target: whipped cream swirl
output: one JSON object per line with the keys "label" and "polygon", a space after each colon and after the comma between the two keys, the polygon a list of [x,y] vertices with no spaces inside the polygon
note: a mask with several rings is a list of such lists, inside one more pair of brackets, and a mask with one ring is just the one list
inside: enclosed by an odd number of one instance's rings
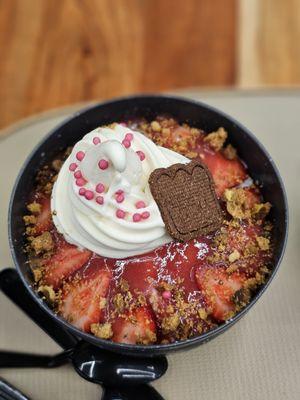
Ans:
{"label": "whipped cream swirl", "polygon": [[175,163],[188,163],[188,159],[181,155],[168,149],[158,146],[143,134],[120,124],[114,126],[97,128],[83,137],[74,147],[71,154],[62,166],[52,192],[51,207],[53,214],[53,219],[57,229],[64,237],[66,241],[81,248],[86,248],[104,257],[121,258],[142,254],[173,240],[167,233],[157,205],[152,196],[148,182],[149,175],[156,168],[167,167]]}

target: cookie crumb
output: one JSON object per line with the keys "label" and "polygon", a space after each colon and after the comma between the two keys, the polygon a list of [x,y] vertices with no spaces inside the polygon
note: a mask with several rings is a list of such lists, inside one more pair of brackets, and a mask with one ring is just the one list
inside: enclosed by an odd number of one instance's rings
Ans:
{"label": "cookie crumb", "polygon": [[251,212],[252,216],[257,219],[262,219],[266,217],[270,211],[271,207],[271,204],[268,202],[265,203],[255,204],[252,209]]}
{"label": "cookie crumb", "polygon": [[99,303],[99,307],[101,310],[105,308],[107,303],[107,301],[105,297],[100,297]]}
{"label": "cookie crumb", "polygon": [[240,188],[236,189],[226,189],[224,193],[224,198],[226,202],[226,207],[228,212],[231,216],[235,218],[242,219],[248,218],[251,216],[250,209],[248,206],[247,202],[247,198],[245,194],[244,189]]}
{"label": "cookie crumb", "polygon": [[34,250],[36,254],[39,254],[43,252],[47,252],[51,251],[54,247],[54,243],[51,234],[47,231],[34,238],[31,242],[31,246],[33,250]]}
{"label": "cookie crumb", "polygon": [[270,240],[266,238],[261,236],[257,236],[256,239],[257,242],[260,249],[264,251],[265,251],[269,250],[270,246]]}
{"label": "cookie crumb", "polygon": [[109,339],[113,336],[113,332],[111,323],[105,323],[101,324],[97,323],[93,323],[92,325],[91,323],[91,331],[95,336],[100,338],[103,339]]}
{"label": "cookie crumb", "polygon": [[172,332],[173,332],[178,328],[180,321],[179,315],[176,312],[174,315],[163,318],[162,321],[161,325],[163,333],[166,334]]}
{"label": "cookie crumb", "polygon": [[55,159],[57,160],[53,160],[52,164],[52,168],[57,172],[59,172],[63,164],[63,160],[59,159]]}
{"label": "cookie crumb", "polygon": [[220,127],[218,130],[210,133],[206,136],[205,135],[204,141],[208,143],[212,149],[213,148],[216,152],[217,151],[221,150],[228,136],[228,134],[227,133],[223,127]]}
{"label": "cookie crumb", "polygon": [[38,292],[42,293],[45,298],[48,302],[53,303],[56,301],[56,294],[52,286],[44,285],[38,287]]}
{"label": "cookie crumb", "polygon": [[228,144],[225,148],[223,152],[224,156],[229,160],[233,160],[237,158],[237,150],[230,144]]}
{"label": "cookie crumb", "polygon": [[206,320],[208,315],[205,309],[204,308],[200,308],[198,311],[199,316],[202,320]]}
{"label": "cookie crumb", "polygon": [[35,214],[39,214],[41,211],[41,204],[40,204],[36,202],[33,202],[27,205],[27,209],[32,213]]}
{"label": "cookie crumb", "polygon": [[161,131],[161,126],[158,121],[152,121],[151,124],[151,128],[154,130],[152,131],[159,132]]}
{"label": "cookie crumb", "polygon": [[42,279],[43,273],[42,269],[40,268],[32,268],[32,272],[33,276],[35,282],[37,283]]}
{"label": "cookie crumb", "polygon": [[25,225],[37,224],[36,223],[37,220],[35,215],[25,215],[24,217],[23,215],[23,218]]}
{"label": "cookie crumb", "polygon": [[228,259],[230,263],[234,263],[236,261],[240,258],[240,254],[236,249],[229,255]]}

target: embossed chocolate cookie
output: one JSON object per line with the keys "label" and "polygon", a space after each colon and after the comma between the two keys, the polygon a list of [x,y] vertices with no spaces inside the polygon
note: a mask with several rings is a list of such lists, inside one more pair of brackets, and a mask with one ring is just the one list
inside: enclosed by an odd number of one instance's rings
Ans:
{"label": "embossed chocolate cookie", "polygon": [[214,190],[214,184],[210,173],[206,166],[199,161],[194,160],[188,164],[175,164],[167,168],[160,168],[153,171],[149,178],[149,183],[151,192],[158,206],[167,230],[172,237],[180,241],[187,241],[194,238],[214,232],[219,228],[222,222],[222,212]]}

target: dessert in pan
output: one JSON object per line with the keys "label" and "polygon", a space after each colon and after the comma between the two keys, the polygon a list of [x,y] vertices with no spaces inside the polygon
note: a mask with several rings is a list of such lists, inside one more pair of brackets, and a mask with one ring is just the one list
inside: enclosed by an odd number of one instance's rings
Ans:
{"label": "dessert in pan", "polygon": [[77,328],[103,339],[130,344],[165,344],[188,339],[206,332],[230,319],[250,302],[253,294],[266,280],[271,270],[272,250],[272,226],[267,217],[272,204],[263,201],[258,185],[248,175],[247,167],[239,157],[235,149],[227,140],[227,132],[221,127],[215,132],[206,132],[178,122],[171,117],[162,115],[151,121],[141,119],[115,123],[97,128],[83,137],[74,146],[57,155],[50,164],[42,166],[37,175],[35,189],[28,199],[28,214],[23,216],[26,229],[28,258],[34,278],[36,290],[51,306],[53,310]]}

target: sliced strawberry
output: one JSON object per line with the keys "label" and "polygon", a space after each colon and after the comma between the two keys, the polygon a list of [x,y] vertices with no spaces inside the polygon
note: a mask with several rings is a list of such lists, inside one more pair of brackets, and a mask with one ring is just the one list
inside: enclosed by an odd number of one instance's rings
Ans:
{"label": "sliced strawberry", "polygon": [[222,195],[225,189],[230,188],[236,186],[241,183],[245,180],[247,176],[245,168],[242,164],[238,159],[230,160],[226,159],[221,153],[218,152],[205,153],[203,161],[208,167],[213,177],[216,187],[216,191],[218,196]]}
{"label": "sliced strawberry", "polygon": [[239,290],[243,288],[243,284],[245,283],[246,277],[243,273],[237,272],[230,274],[227,273],[224,267],[219,267],[206,265],[199,267],[196,273],[196,278],[199,288],[205,296],[206,301],[212,312],[212,316],[217,320],[224,321],[229,318],[236,307],[234,301],[234,296]]}
{"label": "sliced strawberry", "polygon": [[133,344],[150,344],[156,342],[156,326],[154,320],[148,307],[145,306],[134,309],[125,316],[119,317],[114,321],[112,325],[113,335],[112,340],[116,342],[122,343]]}
{"label": "sliced strawberry", "polygon": [[40,197],[37,201],[41,206],[41,212],[35,216],[37,221],[35,227],[35,231],[36,235],[39,235],[46,231],[50,230],[52,226],[52,219],[50,203],[50,199],[46,197]]}
{"label": "sliced strawberry", "polygon": [[243,182],[247,177],[246,169],[240,161],[239,159],[230,160],[224,157],[224,156],[220,151],[216,152],[205,143],[201,137],[196,142],[195,150],[198,154],[203,163],[207,165],[213,177],[216,187],[217,196],[221,196],[226,188],[231,188]]}
{"label": "sliced strawberry", "polygon": [[79,271],[70,282],[66,283],[63,287],[60,305],[59,306],[59,313],[74,326],[86,332],[89,332],[91,324],[102,322],[104,314],[104,310],[101,307],[101,299],[107,297],[108,292],[111,279],[111,272],[98,266],[95,263]]}
{"label": "sliced strawberry", "polygon": [[62,240],[57,246],[56,253],[49,259],[44,263],[45,270],[43,279],[45,284],[52,286],[55,290],[60,287],[64,279],[65,279],[78,270],[90,259],[92,253],[88,250],[81,250],[74,246],[69,244]]}
{"label": "sliced strawberry", "polygon": [[255,244],[255,238],[261,235],[263,231],[261,225],[255,225],[244,222],[237,227],[235,226],[230,226],[228,229],[228,233],[227,248],[228,252],[230,253],[236,249],[240,252],[243,253],[247,247],[251,242]]}

